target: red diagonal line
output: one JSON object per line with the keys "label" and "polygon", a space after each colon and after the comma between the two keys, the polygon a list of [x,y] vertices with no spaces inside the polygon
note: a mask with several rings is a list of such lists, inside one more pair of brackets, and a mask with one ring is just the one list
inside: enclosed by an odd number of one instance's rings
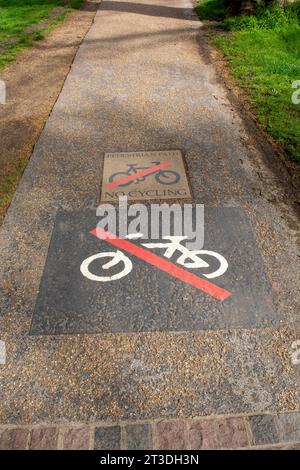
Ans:
{"label": "red diagonal line", "polygon": [[181,268],[149,251],[122,238],[118,237],[114,234],[106,231],[101,228],[97,228],[89,232],[92,234],[123,250],[124,250],[150,264],[178,279],[195,287],[209,294],[213,297],[221,301],[225,300],[227,297],[232,296],[230,292],[216,285]]}
{"label": "red diagonal line", "polygon": [[134,174],[120,179],[114,182],[109,183],[105,186],[110,189],[128,182],[150,174],[155,172],[158,170],[166,168],[172,165],[172,161],[168,161],[144,170],[142,170]]}

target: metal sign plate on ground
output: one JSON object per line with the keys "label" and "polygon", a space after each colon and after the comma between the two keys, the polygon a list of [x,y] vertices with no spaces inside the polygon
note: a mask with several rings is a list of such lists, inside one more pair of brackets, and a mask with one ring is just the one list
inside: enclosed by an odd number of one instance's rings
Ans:
{"label": "metal sign plate on ground", "polygon": [[[200,265],[195,269],[190,269],[192,265],[185,247],[181,246],[168,258],[165,249],[146,246],[149,240],[118,238],[114,240],[98,238],[93,230],[99,221],[94,211],[88,210],[73,213],[59,212],[57,216],[31,325],[31,335],[118,332],[175,331],[241,328],[255,328],[279,325],[279,316],[273,305],[272,292],[261,257],[257,249],[250,226],[243,211],[238,208],[205,208],[205,245],[198,254]],[[154,243],[166,243],[165,239]]]}
{"label": "metal sign plate on ground", "polygon": [[191,199],[191,194],[183,161],[181,151],[177,150],[172,150],[168,151],[131,152],[111,153],[106,153],[104,159],[101,195],[101,201],[110,202],[118,202],[119,196],[127,196],[128,200],[138,200]]}

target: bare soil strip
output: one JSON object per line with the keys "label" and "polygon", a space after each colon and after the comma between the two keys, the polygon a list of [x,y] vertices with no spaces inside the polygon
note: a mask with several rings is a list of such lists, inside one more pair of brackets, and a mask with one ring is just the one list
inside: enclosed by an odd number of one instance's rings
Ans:
{"label": "bare soil strip", "polygon": [[0,106],[0,140],[1,144],[0,151],[0,222],[2,222],[19,180],[25,168],[38,138],[62,88],[65,79],[68,74],[75,55],[84,37],[91,25],[100,0],[88,0],[81,8],[73,13],[43,40],[35,43],[32,48],[28,49],[21,54],[16,61],[0,72],[0,80],[5,81],[7,92],[7,104]]}

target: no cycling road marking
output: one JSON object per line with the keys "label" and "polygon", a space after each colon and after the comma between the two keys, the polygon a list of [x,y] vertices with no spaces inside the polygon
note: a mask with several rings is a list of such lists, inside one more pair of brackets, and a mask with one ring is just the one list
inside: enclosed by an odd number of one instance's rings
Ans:
{"label": "no cycling road marking", "polygon": [[111,189],[120,185],[122,185],[126,183],[148,175],[157,172],[157,170],[160,170],[171,166],[173,162],[167,161],[169,162],[164,162],[160,164],[153,166],[153,167],[142,170],[134,174],[120,179],[114,182],[111,182],[106,185],[108,189]]}
{"label": "no cycling road marking", "polygon": [[159,150],[153,151],[117,152],[109,153],[105,152],[103,164],[101,182],[102,180],[100,198],[101,202],[117,202],[120,195],[127,196],[129,200],[135,200],[172,199],[191,199],[192,196],[188,181],[186,170],[182,153],[180,150]]}
{"label": "no cycling road marking", "polygon": [[216,285],[211,282],[197,276],[183,269],[147,250],[133,243],[103,229],[99,227],[90,231],[90,233],[114,246],[123,250],[152,265],[174,277],[203,291],[218,300],[223,301],[232,295],[230,292]]}
{"label": "no cycling road marking", "polygon": [[[77,211],[59,210],[56,216],[54,227],[33,313],[30,335],[47,335],[101,333],[135,333],[161,331],[194,331],[280,327],[280,311],[274,300],[272,288],[248,218],[244,210],[236,207],[208,208],[206,209],[205,234],[206,245],[191,250],[186,245],[190,237],[180,236],[164,236],[164,229],[160,226],[159,235],[151,237],[146,229],[140,233],[138,227],[132,227],[125,233],[100,225],[94,209],[81,209]],[[96,226],[111,233],[97,233]],[[221,291],[214,284],[226,290]]]}

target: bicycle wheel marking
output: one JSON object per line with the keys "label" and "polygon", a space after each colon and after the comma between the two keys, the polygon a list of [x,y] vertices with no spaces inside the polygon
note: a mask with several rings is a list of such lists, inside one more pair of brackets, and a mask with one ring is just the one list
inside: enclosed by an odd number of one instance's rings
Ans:
{"label": "bicycle wheel marking", "polygon": [[[100,282],[109,282],[117,280],[130,273],[132,269],[132,263],[123,253],[118,250],[116,253],[106,253],[104,252],[93,255],[84,260],[81,264],[80,269],[81,273],[90,280]],[[97,259],[102,258],[112,257],[111,261],[101,267],[105,270],[114,266],[120,262],[124,264],[122,271],[114,275],[108,276],[99,276],[91,272],[90,268],[90,264]]]}
{"label": "bicycle wheel marking", "polygon": [[172,162],[168,161],[144,170],[142,170],[134,174],[120,179],[114,182],[111,182],[107,184],[107,188],[110,189],[121,185],[128,182],[133,181],[137,179],[151,174],[157,172],[157,171],[171,166]]}
{"label": "bicycle wheel marking", "polygon": [[126,196],[129,201],[158,200],[179,200],[192,198],[182,154],[180,150],[167,150],[163,151],[105,153],[103,167],[101,193],[100,201],[117,203],[121,196]]}
{"label": "bicycle wheel marking", "polygon": [[218,286],[183,269],[147,250],[139,246],[134,244],[127,240],[123,239],[100,228],[97,228],[89,232],[92,234],[121,249],[126,251],[178,279],[197,288],[210,295],[218,300],[222,301],[231,296],[230,292]]}

